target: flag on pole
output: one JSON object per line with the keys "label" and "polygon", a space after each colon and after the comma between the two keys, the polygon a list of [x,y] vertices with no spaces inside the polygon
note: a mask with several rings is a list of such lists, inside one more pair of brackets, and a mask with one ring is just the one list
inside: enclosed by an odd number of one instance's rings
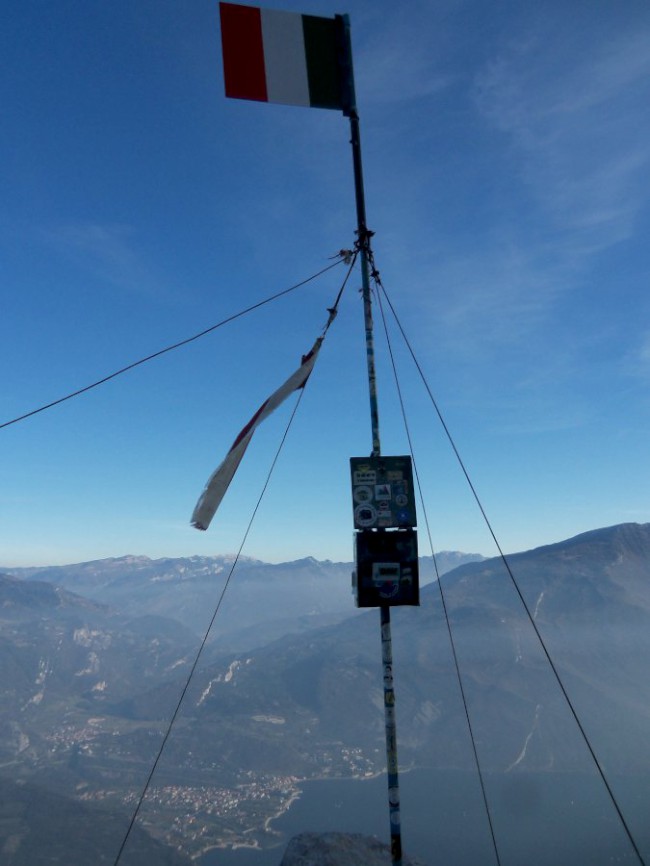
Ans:
{"label": "flag on pole", "polygon": [[226,96],[259,101],[344,110],[348,109],[351,62],[345,55],[347,50],[340,16],[329,18],[220,2],[220,12]]}
{"label": "flag on pole", "polygon": [[319,337],[309,353],[302,358],[301,366],[264,402],[236,438],[225,458],[209,479],[193,511],[191,523],[195,528],[202,530],[207,529],[229,486],[257,427],[293,392],[305,386],[314,365],[324,337]]}

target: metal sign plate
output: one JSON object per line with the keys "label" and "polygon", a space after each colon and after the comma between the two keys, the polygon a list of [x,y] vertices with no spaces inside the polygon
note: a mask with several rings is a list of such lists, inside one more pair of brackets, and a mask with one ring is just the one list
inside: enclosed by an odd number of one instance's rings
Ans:
{"label": "metal sign plate", "polygon": [[412,469],[410,456],[381,456],[381,457],[350,458],[354,523],[355,529],[388,528],[409,528],[417,525]]}

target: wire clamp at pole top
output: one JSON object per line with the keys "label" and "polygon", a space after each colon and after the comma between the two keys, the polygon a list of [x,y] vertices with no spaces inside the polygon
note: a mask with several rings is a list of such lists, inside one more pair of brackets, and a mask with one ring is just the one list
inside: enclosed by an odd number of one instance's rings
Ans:
{"label": "wire clamp at pole top", "polygon": [[366,260],[369,266],[369,275],[377,285],[381,285],[380,273],[375,264],[374,255],[370,243],[370,239],[375,236],[375,232],[364,227],[360,230],[356,230],[354,234],[358,235],[358,239],[355,243],[356,250],[365,254]]}
{"label": "wire clamp at pole top", "polygon": [[363,250],[368,251],[370,248],[370,240],[376,233],[364,226],[354,231],[357,236],[357,240],[355,244],[356,249],[360,251]]}

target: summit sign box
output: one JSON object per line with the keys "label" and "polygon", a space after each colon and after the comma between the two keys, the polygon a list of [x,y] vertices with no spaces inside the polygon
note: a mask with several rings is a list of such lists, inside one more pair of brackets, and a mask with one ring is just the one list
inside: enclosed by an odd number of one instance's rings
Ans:
{"label": "summit sign box", "polygon": [[354,523],[355,530],[399,528],[412,528],[417,524],[411,460],[410,456],[382,456],[379,457],[350,458]]}
{"label": "summit sign box", "polygon": [[353,575],[353,588],[357,607],[386,607],[405,605],[419,605],[419,583],[415,501],[411,458],[407,456],[372,456],[350,459],[355,537],[355,571]]}

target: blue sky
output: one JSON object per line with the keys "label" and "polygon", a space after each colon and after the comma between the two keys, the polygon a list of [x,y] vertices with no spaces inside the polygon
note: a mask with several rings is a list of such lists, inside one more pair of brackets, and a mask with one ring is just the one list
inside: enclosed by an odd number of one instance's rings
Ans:
{"label": "blue sky", "polygon": [[[350,0],[345,8],[322,2],[284,0],[274,8],[351,17],[369,221],[383,279],[505,551],[521,550],[622,521],[650,521],[650,356],[649,230],[650,152],[650,8],[645,2],[408,2]],[[336,251],[353,243],[355,218],[347,121],[338,113],[224,99],[216,2],[70,0],[52,4],[26,0],[5,6],[0,36],[4,73],[0,81],[0,238],[2,421],[9,420],[187,336],[319,270]],[[208,533],[192,530],[188,519],[205,482],[255,408],[291,373],[319,333],[344,273],[339,268],[308,287],[59,407],[0,431],[0,566],[66,563],[131,553],[159,557],[232,552],[237,549],[291,410],[287,405],[259,431]],[[352,556],[348,458],[371,451],[358,272],[342,301],[244,551],[275,562],[306,556],[348,561]],[[496,552],[405,351],[393,336],[435,548]],[[378,365],[383,452],[403,454],[407,447],[378,318]]]}

